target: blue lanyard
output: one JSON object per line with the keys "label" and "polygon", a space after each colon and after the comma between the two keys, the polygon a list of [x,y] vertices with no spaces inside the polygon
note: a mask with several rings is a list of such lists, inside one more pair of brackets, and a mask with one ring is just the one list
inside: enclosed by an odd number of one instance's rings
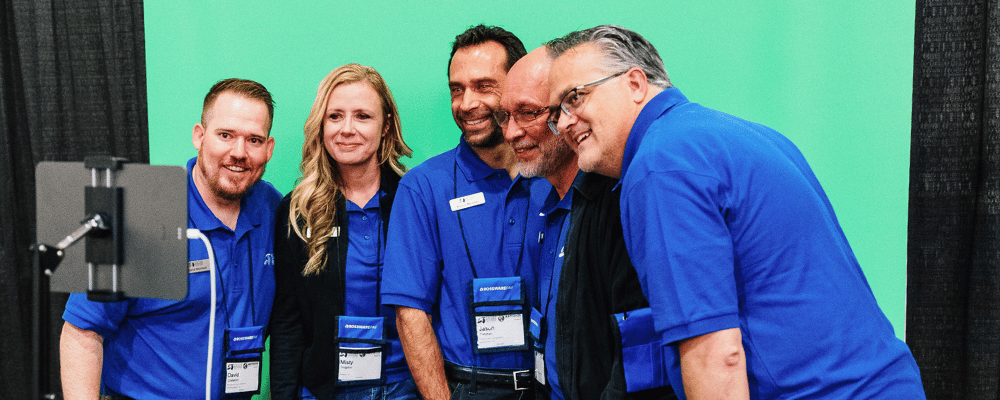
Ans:
{"label": "blue lanyard", "polygon": [[[539,310],[542,317],[542,321],[544,321],[552,298],[552,288],[556,282],[555,267],[555,261],[559,258],[557,254],[553,259],[553,264],[550,270],[550,278],[548,285],[544,310]],[[561,251],[560,244],[563,244],[563,248],[565,246],[562,242],[562,231],[570,221],[571,215],[565,215],[563,222],[559,225],[559,229],[556,238],[556,250]]]}

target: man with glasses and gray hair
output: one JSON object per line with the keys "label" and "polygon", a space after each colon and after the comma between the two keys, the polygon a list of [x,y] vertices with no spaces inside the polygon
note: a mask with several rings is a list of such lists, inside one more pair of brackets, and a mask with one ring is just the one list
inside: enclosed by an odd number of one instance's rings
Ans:
{"label": "man with glasses and gray hair", "polygon": [[625,28],[605,25],[571,33],[548,44],[556,58],[550,73],[549,106],[557,106],[547,120],[578,147],[579,168],[619,179],[623,235],[644,292],[649,301],[656,332],[662,342],[669,381],[682,399],[770,399],[775,398],[912,399],[925,398],[916,364],[906,344],[895,337],[893,328],[878,306],[826,196],[802,154],[788,139],[769,128],[689,102],[669,81],[658,52],[645,38]]}

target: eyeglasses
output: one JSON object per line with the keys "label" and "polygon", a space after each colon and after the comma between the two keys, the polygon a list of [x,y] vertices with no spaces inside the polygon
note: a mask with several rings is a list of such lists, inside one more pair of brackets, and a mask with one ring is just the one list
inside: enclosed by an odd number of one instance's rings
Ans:
{"label": "eyeglasses", "polygon": [[550,107],[543,107],[535,110],[518,110],[511,112],[509,112],[502,110],[494,112],[493,117],[502,129],[506,129],[509,120],[512,115],[515,121],[519,126],[524,127],[528,126],[534,122],[545,113],[551,111]]}
{"label": "eyeglasses", "polygon": [[560,111],[567,113],[569,115],[573,115],[583,106],[585,98],[591,92],[579,92],[583,89],[595,87],[604,83],[614,78],[622,75],[628,71],[627,69],[586,84],[581,85],[574,88],[563,97],[558,107],[550,107],[553,109],[546,122],[554,134],[559,134],[557,127],[560,115]]}

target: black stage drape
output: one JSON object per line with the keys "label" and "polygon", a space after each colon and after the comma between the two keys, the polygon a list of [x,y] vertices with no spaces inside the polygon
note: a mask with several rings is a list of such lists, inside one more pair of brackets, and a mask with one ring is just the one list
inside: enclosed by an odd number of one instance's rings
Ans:
{"label": "black stage drape", "polygon": [[1000,399],[1000,231],[1000,86],[1000,5],[997,0],[917,0],[916,12],[908,245],[908,269],[906,337],[921,370],[928,399]]}
{"label": "black stage drape", "polygon": [[[0,18],[0,113],[3,130],[0,140],[0,189],[6,193],[0,197],[0,374],[0,398],[28,399],[34,396],[36,374],[32,369],[32,266],[29,246],[35,239],[35,205],[34,166],[41,161],[82,161],[84,156],[102,154],[123,157],[133,162],[149,162],[142,2],[115,0],[3,0]],[[52,381],[54,391],[58,392],[58,334],[62,324],[61,316],[66,294],[53,294],[52,298],[51,367],[47,375]]]}

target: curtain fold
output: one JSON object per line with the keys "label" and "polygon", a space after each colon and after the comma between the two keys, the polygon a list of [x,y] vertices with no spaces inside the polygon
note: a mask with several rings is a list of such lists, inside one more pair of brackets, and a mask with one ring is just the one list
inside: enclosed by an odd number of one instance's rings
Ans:
{"label": "curtain fold", "polygon": [[996,1],[919,0],[916,4],[914,72],[908,243],[908,268],[906,338],[920,367],[928,399],[1000,399],[1000,238],[1000,83],[1000,4]]}
{"label": "curtain fold", "polygon": [[[84,156],[102,154],[127,158],[131,162],[148,162],[148,129],[146,105],[145,56],[142,2],[114,0],[11,0],[3,2],[0,24],[0,114],[3,130],[0,140],[0,183],[8,193],[0,197],[0,244],[0,314],[5,317],[0,329],[0,391],[4,398],[38,398],[33,383],[38,375],[32,369],[32,310],[25,305],[32,305],[32,259],[28,248],[35,238],[35,203],[34,166],[41,161],[82,161]],[[67,295],[52,294],[51,301],[49,344],[53,345],[49,371],[44,372],[54,385],[53,392],[58,393],[58,335],[62,325],[61,313]]]}

